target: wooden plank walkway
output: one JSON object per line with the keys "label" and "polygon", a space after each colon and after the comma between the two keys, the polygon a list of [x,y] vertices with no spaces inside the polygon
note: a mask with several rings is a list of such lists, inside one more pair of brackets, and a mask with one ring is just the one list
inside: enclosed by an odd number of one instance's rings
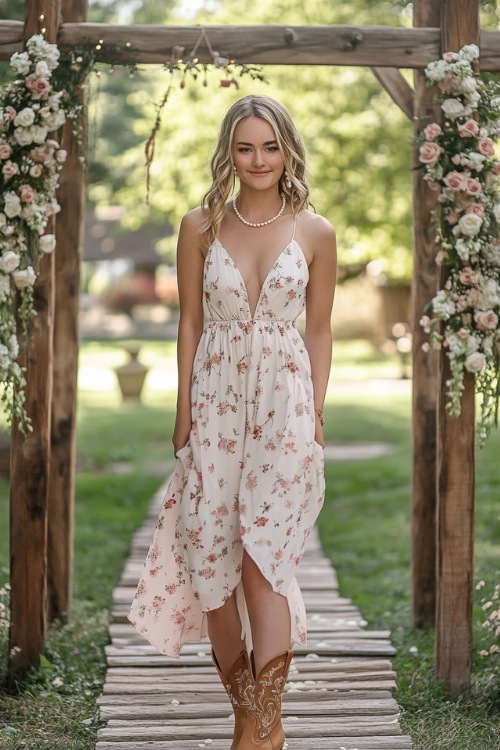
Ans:
{"label": "wooden plank walkway", "polygon": [[[396,683],[390,660],[395,653],[387,631],[368,631],[358,609],[347,599],[339,595],[335,572],[322,552],[317,534],[312,534],[298,574],[308,614],[308,648],[296,647],[283,702],[283,712],[288,750],[412,750],[412,740],[400,732],[398,706],[391,693]],[[186,645],[179,660],[170,659],[160,654],[136,633],[126,618],[165,492],[164,485],[154,497],[147,519],[134,538],[130,557],[115,593],[107,658],[108,669],[103,694],[99,699],[100,717],[108,723],[98,734],[96,750],[228,750],[232,733],[232,711],[211,662],[209,643]]]}

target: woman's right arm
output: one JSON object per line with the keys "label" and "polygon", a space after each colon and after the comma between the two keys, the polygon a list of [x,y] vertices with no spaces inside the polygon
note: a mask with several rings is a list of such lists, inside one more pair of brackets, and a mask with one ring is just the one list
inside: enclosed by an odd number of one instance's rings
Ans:
{"label": "woman's right arm", "polygon": [[201,209],[195,209],[187,214],[183,219],[180,226],[177,249],[177,276],[180,312],[177,345],[178,383],[177,410],[174,430],[172,440],[175,453],[187,444],[191,427],[191,381],[194,358],[203,328],[203,307],[202,303],[204,258],[201,248],[200,226],[202,218]]}

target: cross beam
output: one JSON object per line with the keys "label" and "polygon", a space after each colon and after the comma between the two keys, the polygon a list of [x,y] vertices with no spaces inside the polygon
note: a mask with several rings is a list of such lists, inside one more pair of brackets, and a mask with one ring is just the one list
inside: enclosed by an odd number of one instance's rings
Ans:
{"label": "cross beam", "polygon": [[[326,26],[213,26],[205,27],[213,48],[250,64],[311,65],[334,65],[421,69],[441,55],[439,28],[410,28],[375,26]],[[57,43],[63,52],[79,46],[95,46],[103,42],[98,58],[104,62],[163,63],[171,58],[175,47],[181,46],[190,51],[198,40],[201,27],[130,25],[113,25],[90,23],[63,23],[59,28]],[[23,23],[14,21],[0,21],[0,59],[8,59],[12,53],[23,49]],[[500,32],[482,31],[481,36],[481,71],[500,72]],[[212,59],[206,45],[202,41],[197,56],[201,62],[210,63]]]}

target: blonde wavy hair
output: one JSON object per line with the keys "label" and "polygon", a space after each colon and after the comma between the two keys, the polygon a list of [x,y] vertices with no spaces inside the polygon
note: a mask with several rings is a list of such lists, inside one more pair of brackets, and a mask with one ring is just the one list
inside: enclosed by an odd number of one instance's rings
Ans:
{"label": "blonde wavy hair", "polygon": [[235,175],[232,148],[235,129],[239,122],[248,117],[258,117],[268,122],[274,130],[279,149],[283,156],[285,170],[292,187],[287,188],[285,174],[280,177],[279,190],[291,208],[294,215],[310,205],[306,168],[306,155],[304,145],[290,114],[284,106],[272,98],[264,95],[248,95],[234,103],[227,112],[221,124],[217,144],[211,162],[212,185],[203,197],[201,205],[205,213],[205,218],[200,232],[206,232],[209,244],[217,237],[225,212],[225,206],[235,186]]}

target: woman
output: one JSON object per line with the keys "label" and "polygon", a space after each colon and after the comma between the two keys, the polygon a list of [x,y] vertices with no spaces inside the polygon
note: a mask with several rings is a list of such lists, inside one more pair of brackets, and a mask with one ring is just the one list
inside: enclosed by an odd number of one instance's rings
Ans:
{"label": "woman", "polygon": [[[179,233],[177,266],[180,303],[178,346],[179,388],[173,442],[177,463],[129,618],[137,629],[166,655],[178,655],[184,641],[197,641],[209,633],[213,660],[235,710],[235,726],[232,750],[275,750],[284,746],[280,699],[292,656],[291,644],[306,641],[305,610],[294,573],[324,498],[322,409],[331,363],[330,319],[336,275],[335,231],[325,219],[309,211],[304,146],[287,110],[270,97],[249,95],[235,103],[224,117],[211,165],[213,182],[200,207],[185,215]],[[293,322],[306,307],[305,339],[298,334]],[[240,191],[230,199],[238,179]]]}

